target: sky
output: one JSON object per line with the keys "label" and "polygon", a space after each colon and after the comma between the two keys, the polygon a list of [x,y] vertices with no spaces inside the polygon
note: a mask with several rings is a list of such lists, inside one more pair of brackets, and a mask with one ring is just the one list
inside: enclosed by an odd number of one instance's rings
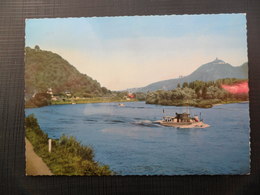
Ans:
{"label": "sky", "polygon": [[247,61],[246,14],[212,14],[210,15],[181,15],[159,16],[140,16],[108,17],[76,18],[26,19],[25,45],[34,48],[35,45],[39,45],[42,50],[47,50],[59,54],[82,73],[86,74],[99,82],[103,86],[111,90],[123,90],[128,88],[143,87],[154,82],[185,76],[190,74],[203,64],[213,61],[216,57],[234,66],[239,66]]}

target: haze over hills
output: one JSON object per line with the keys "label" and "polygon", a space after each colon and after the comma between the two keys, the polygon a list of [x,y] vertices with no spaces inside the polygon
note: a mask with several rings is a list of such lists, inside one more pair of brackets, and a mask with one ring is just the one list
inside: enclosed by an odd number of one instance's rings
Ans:
{"label": "haze over hills", "polygon": [[108,92],[108,91],[105,87],[101,87],[100,83],[85,74],[81,74],[78,70],[59,55],[49,51],[43,51],[37,45],[34,49],[27,47],[25,50],[25,97],[30,98],[33,94],[38,93],[46,92],[48,88],[52,88],[54,94],[64,93],[64,92],[68,91],[76,96],[90,97],[88,96],[100,96]]}
{"label": "haze over hills", "polygon": [[177,87],[178,83],[191,82],[196,80],[207,81],[213,81],[219,79],[226,78],[230,78],[247,79],[248,77],[248,63],[245,63],[240,66],[236,67],[233,66],[227,63],[222,60],[216,58],[215,60],[206,64],[202,65],[197,69],[189,75],[184,77],[166,80],[153,83],[141,88],[135,88],[127,89],[128,91],[135,92],[144,92],[160,90],[160,89],[167,90],[171,90]]}

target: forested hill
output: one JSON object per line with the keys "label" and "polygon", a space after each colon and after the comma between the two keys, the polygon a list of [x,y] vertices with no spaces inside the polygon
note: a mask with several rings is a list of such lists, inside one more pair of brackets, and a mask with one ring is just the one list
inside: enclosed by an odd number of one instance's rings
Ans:
{"label": "forested hill", "polygon": [[37,45],[34,49],[27,47],[25,49],[25,93],[26,97],[30,98],[33,94],[38,93],[46,92],[48,88],[52,88],[53,94],[61,94],[65,92],[69,92],[76,96],[86,97],[95,96],[101,96],[108,92],[108,91],[105,87],[101,87],[100,83],[88,76],[80,73],[77,69],[59,55],[54,53],[50,51],[43,51]]}

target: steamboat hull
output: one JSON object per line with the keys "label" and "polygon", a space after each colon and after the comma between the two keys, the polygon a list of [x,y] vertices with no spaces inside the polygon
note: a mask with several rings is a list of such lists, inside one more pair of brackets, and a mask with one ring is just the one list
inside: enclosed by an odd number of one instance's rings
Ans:
{"label": "steamboat hull", "polygon": [[155,123],[165,126],[171,127],[182,128],[205,128],[209,127],[209,125],[204,123],[200,121],[201,122],[168,122],[161,120],[157,121],[155,121]]}

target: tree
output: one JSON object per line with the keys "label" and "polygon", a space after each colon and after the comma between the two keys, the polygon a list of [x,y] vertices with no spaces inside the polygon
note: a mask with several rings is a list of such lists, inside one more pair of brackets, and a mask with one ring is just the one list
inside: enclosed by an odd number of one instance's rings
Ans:
{"label": "tree", "polygon": [[207,93],[207,87],[205,85],[202,89],[202,98],[205,99],[206,99]]}
{"label": "tree", "polygon": [[207,88],[206,97],[207,99],[211,99],[218,98],[220,95],[219,96],[220,90],[218,87],[211,86]]}
{"label": "tree", "polygon": [[107,94],[108,92],[107,88],[103,87],[101,88],[102,94]]}
{"label": "tree", "polygon": [[192,82],[190,83],[189,83],[188,87],[192,89],[195,89],[195,84],[196,83]]}
{"label": "tree", "polygon": [[188,83],[186,82],[185,81],[182,85],[182,88],[188,87]]}
{"label": "tree", "polygon": [[197,96],[197,98],[200,98],[201,96],[201,91],[200,87],[196,87],[195,90],[195,92]]}
{"label": "tree", "polygon": [[37,45],[36,44],[34,49],[37,51],[41,50],[39,49],[41,48]]}
{"label": "tree", "polygon": [[148,94],[147,92],[146,99],[146,103],[151,104],[157,104],[158,102],[158,93],[156,92],[149,92]]}
{"label": "tree", "polygon": [[36,106],[39,107],[46,106],[51,104],[51,95],[46,93],[37,93],[34,97],[29,100],[30,101]]}
{"label": "tree", "polygon": [[187,88],[182,89],[184,98],[182,99],[195,99],[196,97],[196,95],[195,90],[194,90],[190,88],[185,87]]}
{"label": "tree", "polygon": [[136,99],[140,100],[138,101],[142,101],[146,100],[146,94],[142,92],[137,92],[136,95]]}

